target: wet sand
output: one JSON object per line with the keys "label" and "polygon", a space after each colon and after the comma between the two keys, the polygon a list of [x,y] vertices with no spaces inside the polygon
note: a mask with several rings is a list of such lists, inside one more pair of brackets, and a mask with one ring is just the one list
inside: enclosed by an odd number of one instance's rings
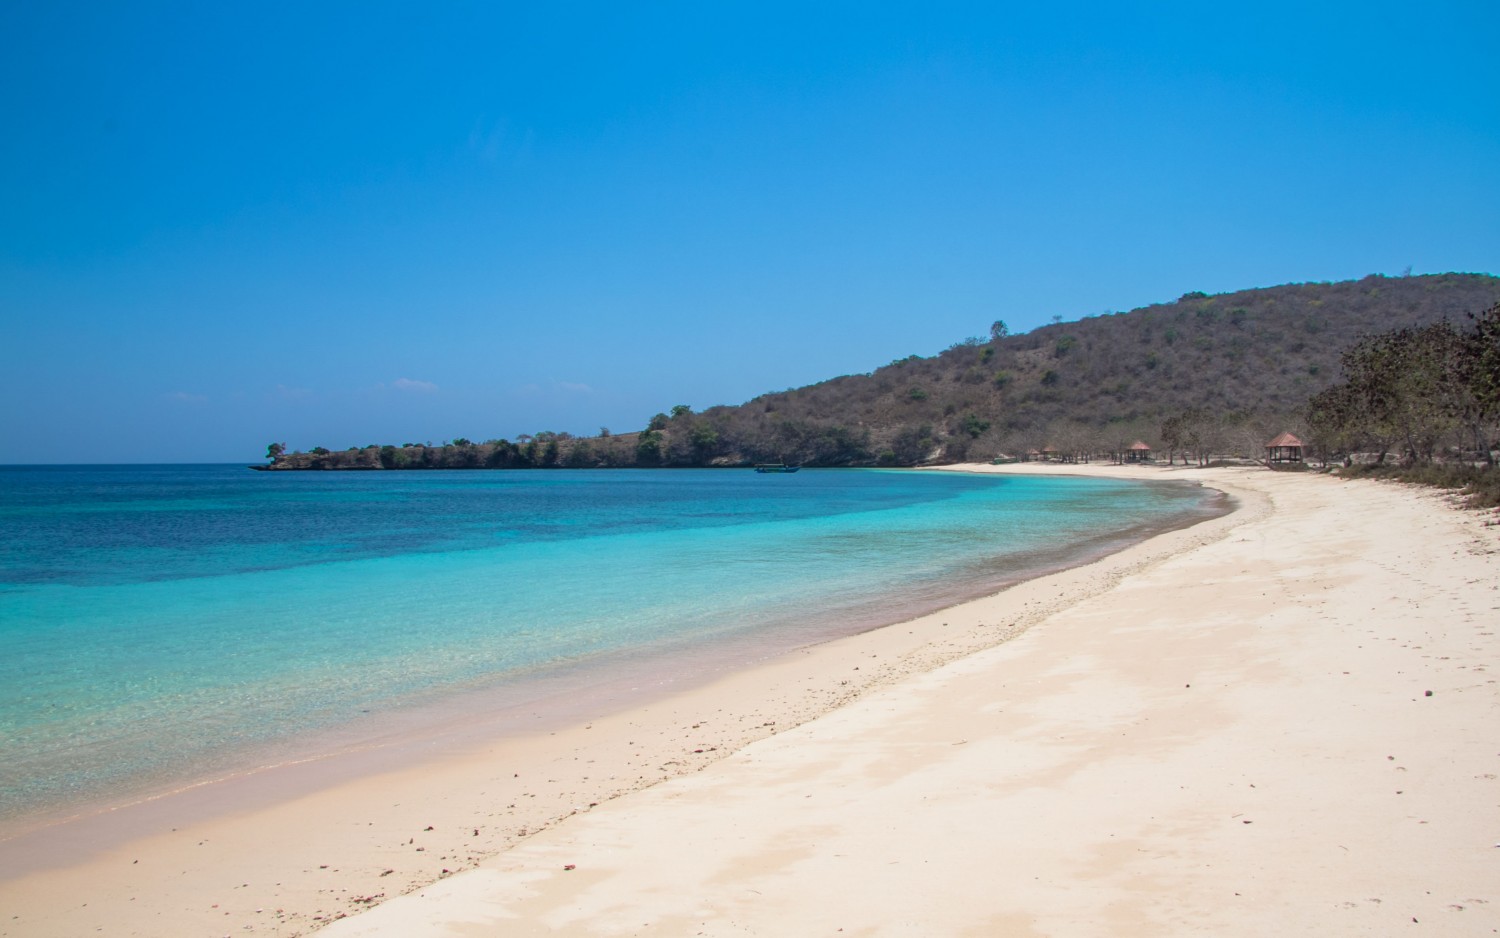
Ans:
{"label": "wet sand", "polygon": [[373,906],[326,929],[328,935],[591,934],[1152,934],[1381,933],[1435,926],[1444,934],[1489,934],[1496,926],[1500,785],[1494,626],[1500,623],[1500,538],[1475,515],[1453,511],[1439,495],[1372,483],[1248,470],[1077,469],[1067,471],[1202,480],[1239,498],[1235,513],[908,623],[821,645],[585,724],[443,753],[421,768],[382,773],[172,830],[164,815],[157,833],[104,850],[81,864],[26,872],[0,883],[0,935],[298,934]]}

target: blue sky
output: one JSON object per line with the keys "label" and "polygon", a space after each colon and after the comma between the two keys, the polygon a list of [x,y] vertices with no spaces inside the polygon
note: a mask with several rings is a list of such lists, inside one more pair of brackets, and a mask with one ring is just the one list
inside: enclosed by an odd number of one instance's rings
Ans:
{"label": "blue sky", "polygon": [[298,448],[642,428],[652,414],[682,402],[701,408],[936,352],[1003,319],[1015,330],[1205,292],[1413,270],[1500,273],[1500,4],[1194,4],[546,3],[0,3],[0,462],[255,461],[273,439]]}

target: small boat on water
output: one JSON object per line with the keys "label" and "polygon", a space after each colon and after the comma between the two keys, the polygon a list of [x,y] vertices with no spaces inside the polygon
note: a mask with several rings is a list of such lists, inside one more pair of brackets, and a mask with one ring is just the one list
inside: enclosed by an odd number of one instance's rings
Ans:
{"label": "small boat on water", "polygon": [[791,473],[796,472],[801,468],[800,465],[790,466],[781,463],[776,464],[760,464],[755,466],[756,473]]}

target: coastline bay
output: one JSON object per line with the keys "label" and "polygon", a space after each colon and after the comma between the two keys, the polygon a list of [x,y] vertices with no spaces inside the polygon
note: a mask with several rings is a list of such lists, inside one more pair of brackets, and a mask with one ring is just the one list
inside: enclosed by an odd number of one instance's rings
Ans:
{"label": "coastline bay", "polygon": [[709,674],[794,648],[909,617],[1093,555],[1212,510],[1208,495],[1193,488],[1105,480],[991,479],[928,473],[834,470],[775,480],[716,470],[659,471],[318,475],[272,478],[225,467],[74,467],[7,471],[3,509],[16,535],[5,548],[0,602],[7,654],[0,710],[5,729],[0,822],[15,829],[93,805],[121,804],[159,792],[389,738],[393,724],[417,736],[461,707],[499,711],[545,697],[574,700],[588,686],[690,679],[683,669]]}
{"label": "coastline bay", "polygon": [[518,933],[597,934],[620,922],[645,922],[655,934],[780,933],[816,922],[878,934],[904,933],[918,919],[953,935],[1017,921],[1062,934],[1168,934],[1195,920],[1227,935],[1298,929],[1350,935],[1399,930],[1416,917],[1456,934],[1490,933],[1492,841],[1473,822],[1493,797],[1493,750],[1485,744],[1494,689],[1482,672],[1492,654],[1494,532],[1436,495],[1297,472],[993,466],[1001,474],[1040,472],[1199,482],[1232,495],[1235,511],[939,612],[769,658],[691,686],[642,695],[600,717],[420,751],[406,768],[359,766],[310,790],[283,784],[305,766],[234,780],[0,843],[0,935],[256,933],[450,936],[497,928]]}

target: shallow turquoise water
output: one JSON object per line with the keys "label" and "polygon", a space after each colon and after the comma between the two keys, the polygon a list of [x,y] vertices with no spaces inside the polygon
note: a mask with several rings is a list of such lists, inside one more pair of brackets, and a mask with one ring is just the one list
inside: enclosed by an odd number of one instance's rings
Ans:
{"label": "shallow turquoise water", "polygon": [[766,476],[727,470],[269,473],[219,466],[0,468],[0,818],[235,767],[249,749],[344,724],[359,715],[516,680],[544,669],[605,666],[619,655],[766,634],[784,647],[866,627],[990,589],[1072,552],[1205,511],[1205,493],[1195,487],[1100,480],[844,470]]}

